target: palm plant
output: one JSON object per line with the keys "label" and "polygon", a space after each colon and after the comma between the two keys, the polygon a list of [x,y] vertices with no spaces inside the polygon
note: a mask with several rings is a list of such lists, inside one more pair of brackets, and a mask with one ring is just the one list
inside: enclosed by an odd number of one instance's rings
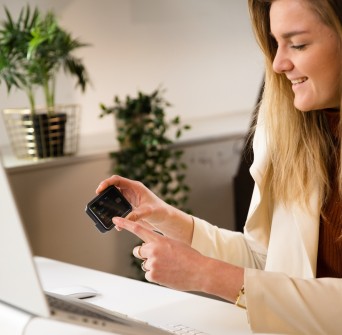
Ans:
{"label": "palm plant", "polygon": [[36,8],[31,16],[30,7],[26,7],[26,9],[21,10],[18,20],[14,22],[7,8],[5,9],[7,20],[2,23],[2,28],[0,31],[0,80],[4,81],[7,87],[8,93],[14,87],[25,91],[29,99],[31,110],[34,110],[35,103],[34,94],[35,85],[33,81],[29,76],[27,56],[28,47],[31,36],[31,31],[37,23],[39,15],[38,11]]}
{"label": "palm plant", "polygon": [[[87,72],[81,59],[72,54],[77,49],[87,45],[73,38],[70,34],[60,27],[54,14],[50,12],[44,15],[36,8],[32,11],[28,5],[20,11],[16,21],[5,6],[6,16],[0,27],[0,83],[5,82],[9,94],[14,87],[24,91],[27,95],[30,105],[30,110],[20,109],[12,109],[4,110],[5,121],[8,128],[14,150],[19,158],[25,157],[43,158],[48,157],[63,156],[65,151],[63,146],[67,145],[66,153],[76,153],[77,144],[77,126],[76,122],[78,110],[74,105],[55,106],[56,76],[62,69],[67,74],[76,78],[78,86],[84,91],[89,80]],[[38,88],[43,90],[46,105],[41,108],[36,107],[35,95]]]}
{"label": "palm plant", "polygon": [[55,16],[52,12],[48,12],[44,17],[36,7],[32,13],[29,6],[21,10],[17,21],[14,20],[6,7],[6,19],[3,23],[0,32],[0,80],[4,81],[7,87],[8,92],[14,87],[25,91],[29,99],[31,110],[34,114],[35,108],[35,91],[39,88],[43,88],[46,104],[48,111],[52,111],[55,104],[55,97],[56,77],[61,68],[66,73],[76,77],[78,86],[84,91],[89,80],[88,75],[82,60],[76,57],[72,53],[74,50],[87,45],[74,38],[59,26]]}

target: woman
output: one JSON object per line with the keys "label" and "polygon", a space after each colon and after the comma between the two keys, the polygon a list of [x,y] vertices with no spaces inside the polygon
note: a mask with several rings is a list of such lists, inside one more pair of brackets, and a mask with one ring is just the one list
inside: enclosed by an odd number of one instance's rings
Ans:
{"label": "woman", "polygon": [[249,7],[257,39],[265,55],[266,68],[265,87],[254,137],[254,162],[250,171],[256,183],[245,228],[244,234],[220,229],[198,218],[194,218],[166,204],[138,182],[114,176],[102,182],[98,188],[97,194],[112,184],[118,186],[135,208],[127,219],[113,218],[118,230],[125,229],[135,234],[144,241],[143,245],[135,248],[133,252],[135,256],[144,260],[143,265],[147,280],[181,290],[201,291],[218,296],[246,308],[252,330],[258,332],[274,332],[296,334],[340,334],[342,330],[342,197],[341,140],[342,124],[340,120],[342,93],[342,4],[340,0],[249,0]]}

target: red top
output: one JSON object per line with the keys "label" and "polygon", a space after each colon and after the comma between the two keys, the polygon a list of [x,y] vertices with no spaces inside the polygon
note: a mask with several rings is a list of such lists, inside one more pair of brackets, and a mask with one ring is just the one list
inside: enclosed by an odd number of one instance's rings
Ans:
{"label": "red top", "polygon": [[[331,193],[327,202],[323,208],[320,223],[319,240],[317,262],[317,278],[322,277],[329,277],[342,278],[342,200],[338,188],[338,170],[336,162],[334,162],[331,167]],[[340,118],[339,112],[325,112],[328,121],[337,146],[339,146],[339,141],[338,126]]]}

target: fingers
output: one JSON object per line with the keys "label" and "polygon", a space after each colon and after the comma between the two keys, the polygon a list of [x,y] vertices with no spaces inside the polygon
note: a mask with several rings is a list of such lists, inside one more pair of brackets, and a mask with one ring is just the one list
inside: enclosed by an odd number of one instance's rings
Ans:
{"label": "fingers", "polygon": [[[152,226],[152,225],[145,221],[141,220],[139,220],[139,224],[147,229],[151,231],[156,231],[156,228]],[[118,222],[118,218],[114,217],[112,220],[115,226],[115,229],[120,232],[121,230],[122,232],[123,228],[117,225],[116,222]],[[129,215],[125,217],[126,219],[134,222],[138,221],[138,218],[133,215],[130,215],[131,213]]]}
{"label": "fingers", "polygon": [[97,188],[96,191],[97,194],[101,193],[103,191],[110,186],[113,185],[121,189],[122,188],[127,188],[130,184],[132,181],[128,179],[117,175],[114,175],[102,181]]}
{"label": "fingers", "polygon": [[137,221],[151,215],[153,210],[152,209],[150,205],[144,204],[145,205],[134,209],[134,211],[128,214],[127,219],[131,220],[132,221]]}
{"label": "fingers", "polygon": [[111,176],[111,177],[106,179],[101,182],[100,183],[97,188],[96,191],[97,194],[101,193],[103,191],[111,185],[113,185],[118,186],[119,180],[121,177],[115,175]]}
{"label": "fingers", "polygon": [[132,233],[138,237],[145,242],[150,242],[162,237],[163,236],[159,234],[152,230],[145,224],[141,224],[140,222],[136,222],[132,221],[119,217],[115,217],[113,220],[114,224],[120,229],[124,229]]}
{"label": "fingers", "polygon": [[146,267],[146,264],[147,260],[144,260],[141,264],[141,268],[144,272],[148,272],[149,271]]}
{"label": "fingers", "polygon": [[125,217],[126,219],[131,221],[138,222],[139,220],[140,225],[141,225],[147,229],[152,231],[157,229],[152,224],[146,221],[146,218],[149,218],[153,211],[151,206],[145,205],[144,205],[140,207],[135,207],[132,212],[131,212]]}
{"label": "fingers", "polygon": [[133,250],[133,255],[137,258],[143,260],[141,264],[141,269],[145,272],[146,272],[150,271],[146,263],[148,262],[148,260],[147,256],[143,256],[144,254],[144,250],[142,250],[142,249],[145,244],[144,242],[142,245],[136,246]]}
{"label": "fingers", "polygon": [[144,246],[144,242],[142,245],[137,246],[133,249],[133,253],[134,257],[138,258],[142,260],[144,260],[148,257],[144,257],[142,253],[142,249],[141,251],[143,244]]}

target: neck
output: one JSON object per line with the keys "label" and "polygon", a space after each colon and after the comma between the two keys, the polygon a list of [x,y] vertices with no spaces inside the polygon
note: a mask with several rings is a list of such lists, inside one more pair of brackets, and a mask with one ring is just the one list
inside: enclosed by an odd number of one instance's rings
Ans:
{"label": "neck", "polygon": [[340,112],[340,108],[336,107],[337,108],[329,108],[324,111],[326,111],[330,113],[332,113],[337,112],[335,113]]}

